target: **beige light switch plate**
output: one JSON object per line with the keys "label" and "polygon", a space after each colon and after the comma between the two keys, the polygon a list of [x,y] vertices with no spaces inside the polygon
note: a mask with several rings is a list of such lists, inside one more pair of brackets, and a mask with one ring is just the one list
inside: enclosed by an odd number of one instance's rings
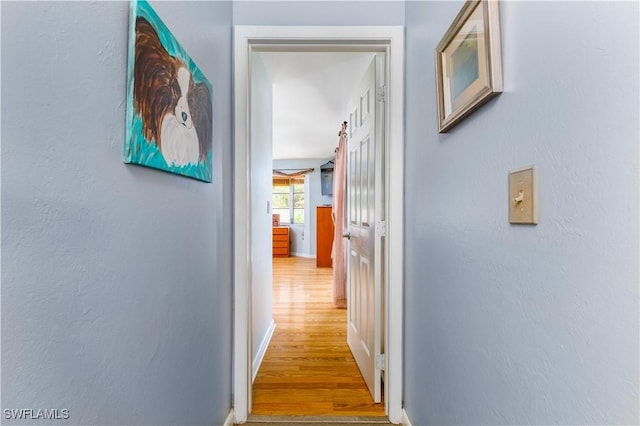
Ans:
{"label": "beige light switch plate", "polygon": [[509,221],[513,224],[538,224],[537,191],[537,178],[535,166],[531,166],[526,168],[510,172],[509,177]]}

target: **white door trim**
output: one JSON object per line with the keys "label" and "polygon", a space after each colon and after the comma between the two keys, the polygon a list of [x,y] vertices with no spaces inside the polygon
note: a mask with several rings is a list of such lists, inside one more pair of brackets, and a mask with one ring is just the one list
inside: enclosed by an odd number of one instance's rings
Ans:
{"label": "white door trim", "polygon": [[384,350],[386,355],[385,378],[385,411],[391,422],[399,424],[402,418],[403,327],[403,274],[404,144],[404,28],[400,26],[331,27],[313,26],[309,27],[281,26],[234,26],[234,270],[234,325],[233,406],[235,421],[241,423],[246,422],[251,404],[251,283],[250,175],[251,155],[249,146],[250,136],[250,59],[252,51],[268,50],[337,51],[386,51],[388,60],[388,99],[385,150],[386,171],[385,182],[387,235],[385,239],[384,284],[385,313],[384,324]]}

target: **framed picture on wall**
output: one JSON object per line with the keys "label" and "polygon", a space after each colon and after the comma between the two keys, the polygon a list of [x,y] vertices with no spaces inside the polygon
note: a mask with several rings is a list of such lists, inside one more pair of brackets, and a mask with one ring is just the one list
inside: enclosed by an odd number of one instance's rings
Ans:
{"label": "framed picture on wall", "polygon": [[146,0],[132,0],[130,4],[126,117],[126,136],[124,154],[124,162],[154,168],[208,182],[212,182],[213,86],[175,38]]}
{"label": "framed picture on wall", "polygon": [[435,49],[437,88],[438,116],[439,133],[446,132],[490,99],[502,91],[502,73],[499,16],[499,4],[497,0],[467,0]]}

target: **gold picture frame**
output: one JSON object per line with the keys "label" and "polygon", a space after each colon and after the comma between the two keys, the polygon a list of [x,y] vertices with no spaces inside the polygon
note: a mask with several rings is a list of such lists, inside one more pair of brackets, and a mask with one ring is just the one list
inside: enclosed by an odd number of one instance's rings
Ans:
{"label": "gold picture frame", "polygon": [[502,73],[499,16],[499,5],[497,0],[467,0],[435,49],[436,65],[438,116],[439,133],[445,133],[482,105],[502,91]]}

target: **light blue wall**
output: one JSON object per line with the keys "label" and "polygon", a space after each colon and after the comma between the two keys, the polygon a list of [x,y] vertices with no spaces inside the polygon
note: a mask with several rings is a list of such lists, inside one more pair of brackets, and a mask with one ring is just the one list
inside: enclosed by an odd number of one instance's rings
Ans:
{"label": "light blue wall", "polygon": [[233,7],[233,15],[234,25],[285,25],[307,26],[328,25],[345,26],[368,25],[403,25],[405,18],[405,4],[401,1],[235,1]]}
{"label": "light blue wall", "polygon": [[[505,91],[444,136],[437,133],[433,50],[463,2],[407,2],[406,85],[405,264],[405,405],[413,424],[638,424],[638,297],[638,195],[639,43],[637,2],[501,2],[501,14]],[[507,215],[507,172],[534,163],[539,171],[540,224],[536,226],[510,226]]]}
{"label": "light blue wall", "polygon": [[69,409],[71,418],[54,424],[93,425],[222,425],[231,405],[232,302],[231,37],[231,2],[153,2],[158,13],[214,85],[214,183],[208,184],[155,170],[123,164],[128,13],[128,2],[1,2],[2,54],[2,198],[2,408]]}
{"label": "light blue wall", "polygon": [[255,53],[252,58],[251,87],[252,98],[251,109],[251,194],[252,224],[251,228],[252,250],[251,262],[252,270],[251,286],[252,290],[252,334],[254,370],[257,366],[256,356],[273,320],[272,315],[272,217],[270,208],[272,188],[272,84],[270,77],[259,53]]}
{"label": "light blue wall", "polygon": [[[327,162],[329,159],[302,159],[300,160],[273,160],[273,169],[303,169],[312,168],[315,170],[307,174],[305,180],[305,223],[298,225],[294,224],[290,226],[291,238],[291,251],[298,255],[308,257],[316,257],[316,207],[320,205],[332,205],[332,196],[322,196],[321,189],[320,166]],[[336,138],[336,147],[337,145],[337,136]]]}

